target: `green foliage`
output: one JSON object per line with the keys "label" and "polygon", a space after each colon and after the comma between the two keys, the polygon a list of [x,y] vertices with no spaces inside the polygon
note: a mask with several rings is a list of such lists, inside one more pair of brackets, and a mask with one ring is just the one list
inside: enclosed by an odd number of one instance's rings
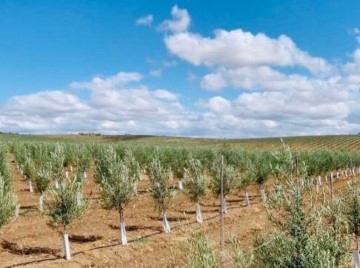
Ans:
{"label": "green foliage", "polygon": [[151,164],[149,169],[149,173],[151,184],[151,186],[149,190],[150,196],[154,199],[155,203],[155,209],[161,214],[165,214],[170,205],[172,200],[175,193],[175,190],[171,187],[170,183],[172,179],[172,175],[171,171],[167,168],[163,168],[163,167],[158,159],[154,159]]}
{"label": "green foliage", "polygon": [[207,238],[204,232],[199,231],[192,234],[188,239],[186,244],[185,251],[186,259],[183,267],[192,268],[212,268],[218,267],[218,255],[216,251],[214,242]]}
{"label": "green foliage", "polygon": [[360,182],[359,178],[355,178],[349,183],[348,188],[348,189],[344,194],[344,204],[345,202],[343,213],[349,225],[351,233],[353,233],[354,236],[356,241],[356,248],[359,249],[360,229]]}
{"label": "green foliage", "polygon": [[114,162],[110,162],[108,168],[107,166],[109,172],[105,175],[102,178],[100,186],[101,194],[103,199],[104,205],[108,210],[114,208],[120,211],[132,200],[133,196],[133,189],[136,177],[131,171],[126,164],[122,161],[117,160]]}
{"label": "green foliage", "polygon": [[83,212],[85,211],[88,206],[88,202],[85,200],[80,191],[81,189],[81,185],[74,176],[68,179],[64,179],[62,183],[60,184],[58,189],[52,187],[49,191],[49,198],[47,202],[48,211],[48,215],[51,219],[51,223],[55,225],[60,224],[63,228],[64,232],[66,232],[66,227],[70,224],[76,219],[82,216]]}
{"label": "green foliage", "polygon": [[[345,261],[347,254],[346,248],[348,240],[344,231],[346,227],[343,220],[334,221],[334,211],[339,212],[341,203],[337,204],[327,203],[326,209],[317,209],[316,204],[312,198],[310,190],[312,184],[311,180],[306,179],[306,166],[298,162],[296,158],[291,153],[288,147],[283,146],[281,150],[274,154],[275,158],[274,172],[279,180],[276,181],[274,190],[269,196],[266,204],[270,220],[277,229],[275,233],[262,237],[258,237],[255,244],[255,267],[341,267]],[[305,203],[306,196],[308,197]]]}
{"label": "green foliage", "polygon": [[213,165],[211,174],[212,176],[211,181],[211,185],[210,185],[213,193],[218,197],[221,193],[221,174],[223,174],[223,180],[224,184],[223,190],[224,196],[228,195],[236,186],[238,182],[239,178],[239,171],[233,166],[225,164],[224,165],[219,161],[217,161],[213,163]]}
{"label": "green foliage", "polygon": [[63,146],[59,143],[55,143],[55,148],[53,152],[51,152],[51,158],[52,170],[54,178],[52,178],[61,182],[64,178],[64,174],[63,169],[64,171],[65,155]]}
{"label": "green foliage", "polygon": [[15,215],[16,207],[16,199],[13,193],[10,183],[6,181],[6,180],[1,174],[0,177],[0,228],[6,223]]}
{"label": "green foliage", "polygon": [[35,183],[35,188],[37,192],[44,193],[48,188],[52,178],[52,169],[50,164],[46,164],[46,162],[40,169],[38,172],[36,177],[34,181]]}
{"label": "green foliage", "polygon": [[185,171],[185,175],[187,182],[186,192],[190,198],[191,202],[199,203],[200,199],[206,195],[206,179],[203,173],[203,171],[202,166],[200,161],[196,159],[190,159],[186,162],[188,167]]}

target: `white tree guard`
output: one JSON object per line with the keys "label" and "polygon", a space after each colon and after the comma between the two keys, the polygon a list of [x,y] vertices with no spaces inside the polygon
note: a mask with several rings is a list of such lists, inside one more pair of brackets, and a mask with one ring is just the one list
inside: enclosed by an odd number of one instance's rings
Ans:
{"label": "white tree guard", "polygon": [[166,233],[170,233],[171,231],[171,229],[165,213],[163,215],[163,231]]}
{"label": "white tree guard", "polygon": [[39,211],[43,211],[43,206],[44,196],[42,193],[39,197]]}
{"label": "white tree guard", "polygon": [[227,198],[223,197],[222,205],[222,209],[221,207],[223,213],[227,214],[227,204],[226,199]]}
{"label": "white tree guard", "polygon": [[199,203],[196,203],[196,219],[198,223],[203,223],[203,219],[201,211],[201,208]]}
{"label": "white tree guard", "polygon": [[70,260],[71,258],[70,244],[68,234],[64,234],[64,244],[65,258],[66,260]]}
{"label": "white tree guard", "polygon": [[78,192],[76,194],[76,201],[78,205],[80,205],[82,200],[81,199],[81,194],[82,193]]}
{"label": "white tree guard", "polygon": [[358,250],[354,250],[352,256],[353,254],[353,258],[354,266],[356,268],[360,268],[360,257],[359,252]]}
{"label": "white tree guard", "polygon": [[318,176],[318,185],[321,186],[322,184],[322,177],[320,176]]}
{"label": "white tree guard", "polygon": [[28,182],[29,186],[29,192],[32,192],[30,193],[34,192],[32,184],[32,180],[29,178]]}
{"label": "white tree guard", "polygon": [[250,206],[250,201],[248,192],[245,192],[244,199],[245,197],[245,202],[246,206]]}
{"label": "white tree guard", "polygon": [[134,184],[133,188],[133,192],[135,196],[138,196],[138,189],[137,184]]}
{"label": "white tree guard", "polygon": [[180,179],[178,182],[178,187],[180,191],[183,191],[184,187],[183,189],[183,179]]}
{"label": "white tree guard", "polygon": [[15,214],[15,218],[19,217],[20,209],[21,205],[20,207],[20,204],[17,204],[16,207]]}
{"label": "white tree guard", "polygon": [[260,192],[261,198],[263,202],[266,202],[267,198],[266,194],[264,189],[260,189]]}
{"label": "white tree guard", "polygon": [[120,223],[121,240],[121,242],[122,245],[127,245],[128,241],[127,242],[127,237],[125,225],[125,222],[121,222],[123,223]]}

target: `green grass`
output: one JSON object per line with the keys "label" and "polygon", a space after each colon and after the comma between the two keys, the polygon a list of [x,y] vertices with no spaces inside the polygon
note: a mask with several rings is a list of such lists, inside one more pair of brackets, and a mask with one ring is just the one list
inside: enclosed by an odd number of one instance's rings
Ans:
{"label": "green grass", "polygon": [[[217,139],[195,138],[176,137],[141,135],[104,135],[100,136],[92,135],[20,135],[0,134],[0,140],[15,141],[54,141],[79,142],[110,143],[134,143],[167,145],[196,146],[234,147],[241,147],[245,149],[252,150],[256,149],[261,150],[269,150],[277,148],[281,145],[280,137],[274,138],[235,139]],[[327,150],[360,152],[360,135],[330,135],[326,136],[309,136],[287,137],[282,137],[285,143],[289,145],[292,150],[301,151],[308,151]]]}

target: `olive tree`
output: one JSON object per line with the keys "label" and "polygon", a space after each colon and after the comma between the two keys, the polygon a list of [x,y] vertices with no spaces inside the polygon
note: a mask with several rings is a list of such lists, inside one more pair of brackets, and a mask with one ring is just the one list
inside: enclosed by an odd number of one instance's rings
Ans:
{"label": "olive tree", "polygon": [[213,164],[211,172],[212,177],[211,178],[211,187],[213,194],[220,197],[221,193],[221,176],[223,176],[223,200],[222,205],[223,203],[222,212],[227,213],[226,195],[227,196],[233,190],[236,185],[236,182],[239,175],[239,172],[234,166],[221,163],[217,161],[216,160]]}
{"label": "olive tree", "polygon": [[40,192],[39,201],[39,210],[42,211],[43,211],[44,192],[47,190],[50,184],[52,177],[52,169],[50,164],[45,164],[39,170],[35,179],[35,189],[39,194]]}
{"label": "olive tree", "polygon": [[48,212],[47,213],[51,220],[52,227],[60,227],[63,235],[64,241],[65,258],[67,260],[71,259],[71,256],[69,240],[67,230],[68,225],[74,222],[77,218],[81,217],[88,206],[87,202],[80,192],[81,188],[81,185],[75,176],[73,176],[67,179],[63,179],[61,183],[58,186],[58,188],[54,187],[49,190],[49,198],[46,203],[47,204]]}
{"label": "olive tree", "polygon": [[0,227],[10,220],[11,218],[15,216],[16,212],[16,199],[9,181],[8,183],[6,178],[0,174]]}
{"label": "olive tree", "polygon": [[[112,156],[113,161],[108,163],[107,172],[103,174],[100,185],[100,189],[103,201],[105,208],[110,209],[115,209],[118,211],[120,219],[120,225],[121,241],[122,245],[127,245],[127,239],[124,216],[124,212],[125,208],[130,202],[133,198],[133,191],[135,183],[139,175],[135,173],[127,166],[127,163],[119,160],[117,160],[116,156]],[[107,152],[110,153],[115,154],[117,153],[113,150]]]}
{"label": "olive tree", "polygon": [[196,218],[197,222],[202,223],[203,221],[200,204],[200,199],[206,195],[206,179],[203,173],[202,163],[197,159],[189,159],[187,164],[188,168],[185,171],[185,175],[187,182],[186,192],[192,202],[196,203]]}
{"label": "olive tree", "polygon": [[154,199],[155,203],[155,208],[160,214],[162,218],[163,222],[163,229],[166,234],[171,232],[170,226],[167,219],[166,213],[170,205],[174,195],[175,191],[170,184],[172,179],[172,175],[171,170],[167,169],[163,167],[158,159],[154,159],[151,163],[149,169],[149,173],[151,184],[151,186],[149,190],[150,196]]}

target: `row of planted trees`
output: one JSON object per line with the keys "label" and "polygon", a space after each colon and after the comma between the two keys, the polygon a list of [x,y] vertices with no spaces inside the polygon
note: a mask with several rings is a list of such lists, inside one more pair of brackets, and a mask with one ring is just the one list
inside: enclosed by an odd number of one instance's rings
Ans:
{"label": "row of planted trees", "polygon": [[336,196],[331,196],[324,193],[319,195],[314,189],[314,182],[309,177],[306,163],[298,159],[294,153],[286,146],[273,153],[274,160],[271,171],[275,179],[273,190],[269,192],[267,200],[264,202],[273,231],[257,234],[254,238],[253,248],[245,249],[235,237],[229,237],[231,248],[227,253],[228,260],[224,259],[219,252],[214,241],[210,240],[203,231],[194,233],[188,240],[184,247],[185,255],[181,264],[173,264],[182,267],[218,267],[220,261],[221,266],[230,261],[234,267],[334,267],[353,267],[351,259],[351,247],[356,248],[353,252],[353,264],[358,268],[360,264],[359,254],[360,220],[360,180],[354,174],[346,187]]}
{"label": "row of planted trees", "polygon": [[[209,158],[204,157],[206,150],[194,154],[197,158],[185,150],[181,150],[181,160],[176,167],[175,162],[177,158],[170,154],[165,154],[159,149],[154,149],[151,154],[151,159],[141,163],[136,157],[135,150],[118,148],[111,146],[75,146],[71,149],[65,149],[64,144],[35,144],[13,144],[12,149],[19,166],[28,180],[34,182],[36,191],[40,193],[39,202],[39,207],[41,211],[45,192],[49,190],[49,197],[47,201],[48,213],[54,223],[60,224],[63,228],[66,256],[70,257],[66,227],[87,208],[88,204],[81,194],[81,187],[93,155],[96,160],[96,181],[99,186],[105,208],[118,210],[119,216],[119,226],[122,244],[126,244],[127,240],[125,224],[125,208],[137,194],[137,186],[142,174],[146,173],[149,177],[151,185],[148,193],[155,199],[155,206],[163,222],[164,232],[170,232],[170,227],[166,215],[173,197],[176,192],[173,182],[174,175],[185,183],[183,189],[195,204],[197,221],[202,222],[200,201],[205,195],[209,186],[212,191],[217,197],[220,193],[219,177],[220,173],[219,155],[213,155]],[[253,181],[262,185],[270,174],[276,178],[275,193],[284,186],[289,187],[284,193],[291,189],[290,181],[301,185],[310,184],[311,179],[307,163],[310,156],[302,154],[291,154],[291,163],[287,151],[274,153],[251,153],[240,150],[234,150],[225,157],[226,161],[223,170],[225,198],[232,191],[244,190],[245,201],[249,206],[250,202],[246,189]],[[339,164],[350,160],[345,157],[340,161],[332,161],[337,158],[333,157],[323,163],[330,162],[329,169],[340,168]],[[350,158],[351,162],[343,167],[349,167],[357,163],[357,159]],[[68,172],[75,168],[75,176],[67,176]],[[71,161],[67,161],[67,150],[72,154]],[[270,204],[275,197],[271,196],[266,203]],[[293,203],[289,203],[287,207],[292,212]],[[283,193],[283,199],[288,201],[289,197]],[[290,194],[298,196],[296,191]],[[263,193],[263,201],[267,199]],[[207,161],[212,158],[211,164]],[[281,204],[278,200],[275,204]]]}

